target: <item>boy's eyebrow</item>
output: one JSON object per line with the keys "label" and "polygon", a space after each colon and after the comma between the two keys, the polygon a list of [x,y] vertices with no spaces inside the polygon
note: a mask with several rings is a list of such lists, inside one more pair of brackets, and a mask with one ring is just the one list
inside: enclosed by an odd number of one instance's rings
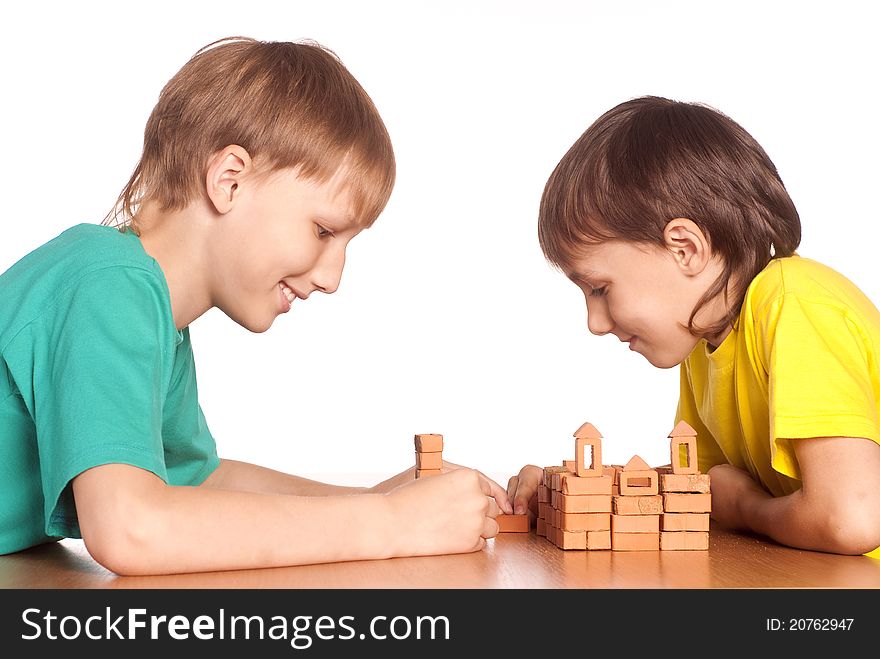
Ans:
{"label": "boy's eyebrow", "polygon": [[591,271],[572,271],[566,274],[570,279],[580,281],[587,283],[593,280],[602,279],[597,274]]}

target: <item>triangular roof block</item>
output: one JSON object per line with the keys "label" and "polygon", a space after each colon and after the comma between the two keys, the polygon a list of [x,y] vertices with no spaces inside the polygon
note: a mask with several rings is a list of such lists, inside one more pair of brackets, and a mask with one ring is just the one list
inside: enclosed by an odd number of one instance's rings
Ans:
{"label": "triangular roof block", "polygon": [[668,436],[669,438],[680,437],[694,437],[698,434],[692,427],[683,420],[681,420]]}
{"label": "triangular roof block", "polygon": [[651,470],[651,468],[642,458],[635,454],[628,463],[624,466],[623,471],[638,471]]}
{"label": "triangular roof block", "polygon": [[601,434],[590,422],[585,422],[575,432],[573,436],[576,438],[582,438],[593,439],[602,438]]}

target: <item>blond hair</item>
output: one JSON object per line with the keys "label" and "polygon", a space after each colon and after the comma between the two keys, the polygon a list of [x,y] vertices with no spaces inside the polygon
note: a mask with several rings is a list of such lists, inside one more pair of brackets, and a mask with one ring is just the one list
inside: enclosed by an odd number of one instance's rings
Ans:
{"label": "blond hair", "polygon": [[162,211],[181,210],[198,198],[209,157],[232,143],[243,147],[263,171],[297,167],[300,176],[325,183],[343,166],[358,222],[369,227],[385,207],[395,180],[395,163],[391,142],[383,122],[369,96],[333,52],[314,42],[263,42],[243,37],[229,37],[210,44],[199,50],[164,87],[145,127],[143,153],[125,188],[103,223],[138,232],[137,213],[144,203],[156,203]]}

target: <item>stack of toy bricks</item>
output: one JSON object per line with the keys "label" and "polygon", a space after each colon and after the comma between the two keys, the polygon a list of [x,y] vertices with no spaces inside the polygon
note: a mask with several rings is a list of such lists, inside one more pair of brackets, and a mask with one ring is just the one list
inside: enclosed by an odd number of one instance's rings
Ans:
{"label": "stack of toy bricks", "polygon": [[414,476],[418,478],[441,474],[442,470],[442,462],[443,436],[439,434],[416,434],[414,438],[415,446],[416,471]]}
{"label": "stack of toy bricks", "polygon": [[611,532],[611,549],[619,551],[657,550],[660,546],[660,518],[663,511],[662,498],[658,493],[658,472],[650,468],[639,456],[635,456],[617,473],[618,493],[612,498]]}
{"label": "stack of toy bricks", "polygon": [[[611,522],[610,518],[613,481],[613,468],[603,468],[601,456],[601,435],[591,423],[585,423],[575,433],[576,460],[565,461],[562,467],[548,467],[544,469],[544,483],[539,487],[538,498],[539,506],[538,535],[544,535],[560,549],[611,549]],[[587,459],[588,449],[591,457]]]}
{"label": "stack of toy bricks", "polygon": [[670,434],[671,467],[659,469],[660,485],[663,501],[663,515],[661,519],[660,548],[664,550],[708,550],[709,522],[711,507],[710,478],[708,474],[699,474],[696,447],[696,431],[682,420]]}

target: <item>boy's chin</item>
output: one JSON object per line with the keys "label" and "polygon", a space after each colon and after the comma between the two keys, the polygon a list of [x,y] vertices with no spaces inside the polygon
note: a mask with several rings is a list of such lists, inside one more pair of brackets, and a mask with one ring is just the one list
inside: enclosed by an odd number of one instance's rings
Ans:
{"label": "boy's chin", "polygon": [[673,355],[657,355],[649,353],[650,354],[641,353],[644,358],[653,366],[657,368],[666,369],[674,368],[682,363],[683,359]]}
{"label": "boy's chin", "polygon": [[253,317],[244,317],[227,313],[226,315],[237,324],[253,333],[264,333],[274,324],[275,316],[259,318],[255,316]]}

